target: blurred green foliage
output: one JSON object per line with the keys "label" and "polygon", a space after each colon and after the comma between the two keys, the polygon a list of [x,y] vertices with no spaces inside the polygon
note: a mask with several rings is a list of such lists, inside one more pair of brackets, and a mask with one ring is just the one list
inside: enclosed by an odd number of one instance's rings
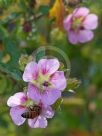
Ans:
{"label": "blurred green foliage", "polygon": [[[91,42],[76,46],[72,45],[68,42],[66,34],[58,28],[52,27],[55,19],[48,19],[48,13],[50,9],[50,6],[41,5],[39,8],[32,8],[29,4],[30,0],[26,1],[18,0],[0,0],[0,136],[25,136],[25,134],[29,136],[35,135],[40,136],[58,136],[74,136],[89,136],[102,136],[102,7],[102,0],[94,1],[96,0],[87,0],[81,5],[90,8],[92,13],[96,13],[99,17],[99,26],[95,33],[95,38]],[[57,109],[56,115],[53,119],[49,120],[49,126],[45,129],[32,129],[28,127],[27,123],[20,127],[15,126],[11,120],[9,113],[9,109],[6,104],[7,98],[16,92],[22,91],[25,83],[22,82],[22,72],[21,70],[25,68],[19,66],[19,60],[22,55],[30,55],[38,48],[43,46],[48,47],[46,46],[56,47],[64,51],[68,56],[70,60],[71,64],[71,72],[70,77],[77,77],[82,82],[79,88],[74,87],[69,81],[69,85],[65,92],[63,101],[60,108]],[[52,51],[47,51],[48,54],[57,56],[64,64],[62,57]],[[39,54],[36,59],[38,60],[42,57],[44,52]],[[68,92],[68,89],[75,89],[75,93]],[[61,103],[61,99],[57,102]],[[81,130],[82,134],[78,134]],[[84,133],[85,132],[89,132],[90,134]],[[25,65],[26,61],[22,64]]]}

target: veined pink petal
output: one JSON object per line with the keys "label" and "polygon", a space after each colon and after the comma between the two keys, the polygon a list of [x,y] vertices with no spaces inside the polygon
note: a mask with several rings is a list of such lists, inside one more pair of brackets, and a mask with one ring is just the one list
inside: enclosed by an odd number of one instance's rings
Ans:
{"label": "veined pink petal", "polygon": [[92,40],[94,36],[93,32],[89,30],[80,30],[78,35],[78,39],[80,43],[84,43]]}
{"label": "veined pink petal", "polygon": [[33,119],[29,119],[28,122],[29,126],[32,128],[46,128],[47,126],[47,122],[46,118],[42,116],[39,116]]}
{"label": "veined pink petal", "polygon": [[64,90],[66,87],[66,79],[64,75],[64,72],[62,71],[58,71],[56,72],[51,76],[50,83],[51,83],[53,88],[55,88],[59,90]]}
{"label": "veined pink petal", "polygon": [[47,118],[52,118],[54,116],[54,112],[50,106],[47,106],[47,107],[43,109],[42,113],[42,117],[43,116]]}
{"label": "veined pink petal", "polygon": [[37,63],[36,63],[32,61],[33,62],[28,63],[26,67],[25,68],[23,75],[23,80],[26,82],[31,82],[31,81],[36,79],[38,75],[38,70]]}
{"label": "veined pink petal", "polygon": [[78,42],[78,34],[73,31],[69,31],[68,34],[68,38],[70,42],[70,43],[75,44],[79,43]]}
{"label": "veined pink petal", "polygon": [[97,28],[98,24],[98,17],[94,14],[89,14],[85,19],[83,23],[84,27],[87,29],[92,30]]}
{"label": "veined pink petal", "polygon": [[50,75],[57,71],[60,65],[59,61],[56,59],[41,59],[38,64],[39,70],[40,71],[41,71],[43,75],[48,74]]}
{"label": "veined pink petal", "polygon": [[28,95],[34,102],[39,103],[39,102],[41,98],[40,91],[35,85],[31,84],[29,84],[28,87]]}
{"label": "veined pink petal", "polygon": [[57,99],[61,97],[61,91],[54,89],[48,89],[50,90],[43,91],[42,95],[41,100],[44,104],[45,105],[51,105],[56,102]]}
{"label": "veined pink petal", "polygon": [[9,98],[7,102],[7,105],[11,107],[12,107],[16,106],[21,105],[27,101],[27,97],[25,93],[21,92],[20,92],[18,93],[17,93]]}
{"label": "veined pink petal", "polygon": [[26,119],[21,116],[26,110],[26,108],[18,106],[16,107],[14,107],[10,109],[10,115],[14,123],[19,126],[23,124],[24,123]]}
{"label": "veined pink petal", "polygon": [[88,15],[89,13],[89,9],[85,7],[78,7],[80,8],[76,8],[73,13],[73,16],[76,17],[84,16],[84,17]]}
{"label": "veined pink petal", "polygon": [[71,23],[72,15],[71,13],[65,20],[64,18],[64,27],[67,32],[71,27],[71,25],[72,21]]}

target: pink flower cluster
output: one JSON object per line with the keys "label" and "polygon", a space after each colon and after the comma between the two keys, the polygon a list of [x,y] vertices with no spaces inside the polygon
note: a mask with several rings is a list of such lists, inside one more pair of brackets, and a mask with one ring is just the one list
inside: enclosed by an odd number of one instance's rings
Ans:
{"label": "pink flower cluster", "polygon": [[80,8],[75,9],[72,14],[69,15],[64,21],[64,27],[67,32],[69,41],[73,44],[84,43],[92,40],[94,36],[94,33],[91,31],[97,28],[98,24],[98,17],[94,14],[89,14],[89,12],[90,12],[88,8],[84,7],[78,7]]}
{"label": "pink flower cluster", "polygon": [[23,75],[23,80],[26,82],[28,82],[28,89],[27,93],[21,92],[19,92],[12,96],[8,99],[7,104],[10,108],[11,107],[10,111],[10,115],[14,123],[19,126],[23,124],[25,122],[26,118],[22,117],[22,114],[28,111],[28,107],[36,104],[36,105],[40,106],[41,110],[40,115],[39,115],[32,119],[28,119],[28,123],[31,128],[43,128],[47,127],[47,119],[45,118],[51,118],[54,116],[54,112],[51,106],[52,105],[57,101],[57,99],[61,97],[61,91],[63,91],[66,87],[66,79],[63,71],[58,71],[60,64],[58,60],[56,59],[42,59],[37,63],[33,61],[27,64],[27,65],[25,68]]}

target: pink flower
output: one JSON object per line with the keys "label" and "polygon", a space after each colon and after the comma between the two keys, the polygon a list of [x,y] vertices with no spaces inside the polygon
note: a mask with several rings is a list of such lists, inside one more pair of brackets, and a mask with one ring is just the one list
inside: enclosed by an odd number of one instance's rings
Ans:
{"label": "pink flower", "polygon": [[23,75],[23,79],[25,82],[29,82],[37,86],[38,87],[43,87],[40,89],[46,90],[45,87],[46,89],[47,87],[47,91],[49,87],[50,89],[53,88],[59,90],[64,90],[66,87],[66,80],[64,74],[64,72],[62,71],[58,71],[58,70],[60,66],[60,64],[58,60],[56,59],[41,59],[38,63],[38,64],[32,61],[33,62],[28,63],[26,67],[25,68],[24,74]]}
{"label": "pink flower", "polygon": [[64,27],[68,34],[68,38],[71,43],[73,44],[84,43],[89,41],[93,39],[94,35],[94,33],[90,30],[93,30],[97,28],[98,24],[98,17],[94,14],[89,14],[89,12],[90,12],[88,8],[84,7],[80,7],[80,8],[75,9],[73,13],[68,16],[64,21]]}
{"label": "pink flower", "polygon": [[[9,98],[7,102],[7,105],[12,108],[10,110],[10,115],[14,123],[19,126],[23,124],[26,120],[26,118],[22,117],[22,113],[23,114],[26,112],[28,112],[28,107],[32,105],[33,106],[35,104],[39,106],[40,106],[41,110],[41,111],[40,115],[39,115],[33,119],[28,119],[28,123],[31,128],[43,128],[47,127],[47,122],[46,118],[52,118],[54,116],[54,112],[51,107],[52,106],[46,106],[42,103],[41,99],[38,98],[40,97],[36,97],[35,99],[35,96],[30,98],[31,95],[27,94],[29,95],[24,94],[26,93],[20,92],[18,93],[17,93]],[[34,95],[33,92],[32,94]]]}
{"label": "pink flower", "polygon": [[38,90],[40,89],[36,86],[30,83],[29,82],[28,89],[28,93],[29,97],[37,102],[39,102],[41,100],[44,105],[51,105],[55,103],[57,99],[61,97],[61,91],[57,90],[58,89],[54,89],[50,88],[52,89]]}

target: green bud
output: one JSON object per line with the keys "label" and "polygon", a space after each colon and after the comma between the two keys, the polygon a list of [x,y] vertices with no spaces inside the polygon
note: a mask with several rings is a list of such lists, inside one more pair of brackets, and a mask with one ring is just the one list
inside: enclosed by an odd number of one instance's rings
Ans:
{"label": "green bud", "polygon": [[63,71],[65,67],[64,64],[65,63],[60,62],[60,66],[59,71]]}
{"label": "green bud", "polygon": [[19,60],[19,65],[21,70],[23,71],[27,63],[28,63],[33,60],[33,57],[31,56],[26,55],[28,54],[22,54]]}
{"label": "green bud", "polygon": [[63,40],[64,34],[59,28],[56,28],[52,30],[50,36],[51,34],[51,40],[54,41],[58,41]]}
{"label": "green bud", "polygon": [[52,106],[53,109],[56,110],[59,108],[60,108],[61,104],[62,104],[63,100],[62,98],[59,98]]}
{"label": "green bud", "polygon": [[70,90],[71,88],[71,90],[75,89],[79,87],[81,83],[81,81],[75,78],[69,78],[67,81],[67,89]]}

